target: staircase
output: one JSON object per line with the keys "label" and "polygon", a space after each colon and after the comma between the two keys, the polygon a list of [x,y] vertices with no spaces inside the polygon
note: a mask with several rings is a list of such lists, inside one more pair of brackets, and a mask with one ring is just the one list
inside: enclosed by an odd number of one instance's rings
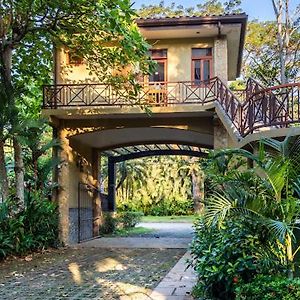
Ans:
{"label": "staircase", "polygon": [[268,130],[293,127],[300,126],[300,83],[282,85],[266,88],[253,79],[249,79],[245,91],[240,91],[236,94],[232,91],[218,78],[213,78],[210,83],[215,94],[216,108],[217,113],[225,123],[226,128],[230,127],[239,141],[252,134]]}

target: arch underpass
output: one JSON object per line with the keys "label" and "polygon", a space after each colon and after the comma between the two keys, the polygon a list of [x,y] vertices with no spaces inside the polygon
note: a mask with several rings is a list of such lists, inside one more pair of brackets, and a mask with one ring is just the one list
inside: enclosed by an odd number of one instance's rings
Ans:
{"label": "arch underpass", "polygon": [[101,154],[108,157],[108,211],[115,211],[116,207],[116,163],[133,159],[147,157],[151,156],[176,155],[195,157],[207,157],[207,150],[199,147],[187,145],[179,144],[145,144],[141,145],[137,145],[117,148],[104,151]]}

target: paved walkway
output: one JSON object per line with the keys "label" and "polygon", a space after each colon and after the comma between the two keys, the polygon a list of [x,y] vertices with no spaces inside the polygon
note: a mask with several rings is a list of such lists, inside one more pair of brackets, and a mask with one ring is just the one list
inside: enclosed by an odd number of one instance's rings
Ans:
{"label": "paved walkway", "polygon": [[153,232],[142,234],[138,236],[134,237],[102,237],[82,243],[79,247],[113,248],[138,248],[142,249],[146,248],[159,249],[187,249],[190,242],[192,241],[193,233],[192,223],[141,223],[137,226],[146,228],[153,229]]}
{"label": "paved walkway", "polygon": [[105,238],[101,237],[96,239],[85,242],[80,244],[79,247],[84,247],[107,248],[138,248],[142,249],[146,248],[157,249],[186,249],[191,241],[191,238],[164,238],[130,237],[111,237]]}
{"label": "paved walkway", "polygon": [[[138,237],[117,237],[99,238],[85,242],[79,245],[79,247],[86,248],[116,248],[120,249],[133,248],[139,248],[143,249],[147,248],[152,249],[187,249],[190,242],[191,242],[193,234],[192,223],[142,223],[138,226],[154,229],[154,231],[150,233],[146,233]],[[191,291],[196,282],[196,276],[190,267],[186,271],[186,260],[191,256],[187,252],[176,264],[154,289],[148,295],[140,295],[138,300],[188,300],[193,299],[191,296]],[[128,295],[120,296],[120,300],[127,300],[132,299]]]}
{"label": "paved walkway", "polygon": [[186,270],[186,260],[190,258],[190,254],[186,253],[177,263],[165,277],[158,285],[150,295],[150,298],[154,300],[186,300],[193,299],[191,295],[191,291],[197,280],[196,275],[192,269],[190,268]]}

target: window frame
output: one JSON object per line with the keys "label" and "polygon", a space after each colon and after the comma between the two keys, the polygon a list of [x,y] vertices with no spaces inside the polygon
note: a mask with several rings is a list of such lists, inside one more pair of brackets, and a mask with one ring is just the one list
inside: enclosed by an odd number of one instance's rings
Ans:
{"label": "window frame", "polygon": [[[203,69],[204,61],[209,61],[210,66],[209,71],[209,78],[210,80],[213,76],[213,49],[212,47],[202,48],[196,47],[198,48],[195,47],[191,48],[191,76],[192,86],[199,86],[203,85],[201,83],[202,82],[204,81],[203,77],[204,73],[204,67]],[[210,49],[211,51],[211,55],[193,56],[193,50],[196,49]],[[196,82],[195,75],[195,71],[194,73],[195,67],[195,63],[196,61],[200,61],[201,72],[200,77],[200,83],[198,83]]]}
{"label": "window frame", "polygon": [[[151,59],[156,61],[159,62],[164,62],[164,74],[165,80],[163,81],[158,81],[156,82],[167,83],[168,81],[168,49],[166,48],[153,48],[149,50]],[[152,55],[152,51],[166,51],[166,55],[164,56],[154,56]],[[150,76],[146,76],[148,77],[148,82],[152,83],[156,83],[155,82],[151,82],[149,79]]]}
{"label": "window frame", "polygon": [[[66,61],[67,65],[72,66],[79,66],[84,64],[84,58],[77,54],[75,53],[77,52],[70,49],[69,48],[66,52],[66,57],[67,57]],[[72,61],[72,55],[77,55],[78,59],[79,60],[75,60],[73,59]]]}

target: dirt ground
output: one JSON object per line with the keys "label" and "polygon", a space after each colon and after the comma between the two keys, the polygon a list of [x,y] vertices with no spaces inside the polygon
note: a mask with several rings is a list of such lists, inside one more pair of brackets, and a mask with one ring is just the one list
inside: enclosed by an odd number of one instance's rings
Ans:
{"label": "dirt ground", "polygon": [[128,300],[134,299],[138,300],[150,292],[175,264],[186,251],[185,249],[110,249],[88,248],[66,248],[68,249],[52,250],[28,256],[22,259],[16,258],[0,263],[0,299],[6,300],[15,299],[54,299],[101,299],[105,300],[116,299]]}

